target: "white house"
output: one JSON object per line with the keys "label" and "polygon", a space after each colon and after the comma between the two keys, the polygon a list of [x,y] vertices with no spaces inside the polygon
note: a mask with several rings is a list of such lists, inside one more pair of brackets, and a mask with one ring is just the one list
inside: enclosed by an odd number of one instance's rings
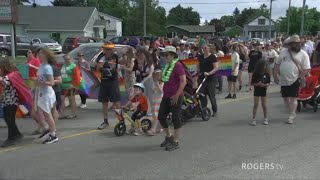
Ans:
{"label": "white house", "polygon": [[269,18],[267,18],[264,16],[260,16],[253,19],[252,19],[245,24],[243,29],[244,37],[246,37],[248,39],[256,38],[265,39],[270,39],[275,38],[276,36],[276,24],[275,22],[271,20],[271,38],[269,36]]}
{"label": "white house", "polygon": [[[109,38],[117,36],[122,36],[122,20],[118,18],[97,11],[96,7],[65,7],[43,6],[31,7],[33,6],[18,6],[18,21],[16,27],[17,34],[26,36],[30,38],[51,38],[63,43],[66,37],[75,36]],[[10,24],[0,24],[0,33],[10,33]]]}

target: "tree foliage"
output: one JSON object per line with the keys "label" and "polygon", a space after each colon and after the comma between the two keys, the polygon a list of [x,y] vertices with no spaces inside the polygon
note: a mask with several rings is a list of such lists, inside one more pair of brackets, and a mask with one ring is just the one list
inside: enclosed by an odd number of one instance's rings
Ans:
{"label": "tree foliage", "polygon": [[225,31],[225,26],[222,21],[222,20],[216,18],[212,19],[209,23],[209,25],[214,25],[215,27],[215,31],[216,29],[217,34],[219,34],[224,31]]}
{"label": "tree foliage", "polygon": [[[320,29],[320,22],[319,24],[320,16],[320,12],[315,8],[309,9],[307,5],[305,11],[305,18],[304,31],[307,33],[315,35]],[[295,7],[291,7],[290,12],[290,34],[298,34],[300,33],[301,21],[302,12],[302,8]],[[281,32],[287,32],[288,18],[287,20],[288,14],[288,9],[286,17],[283,17],[279,18],[278,23],[278,31]]]}
{"label": "tree foliage", "polygon": [[234,27],[237,25],[241,27],[242,27],[251,19],[261,15],[268,17],[269,15],[269,10],[265,4],[263,4],[258,8],[246,8],[241,11],[236,7],[232,15],[225,15],[223,16],[219,19],[212,19],[210,22],[210,24],[212,24],[216,26],[216,28],[217,32],[222,31],[224,31],[226,27]]}
{"label": "tree foliage", "polygon": [[193,11],[193,8],[191,7],[183,8],[180,4],[170,10],[167,18],[167,22],[168,24],[181,25],[199,25],[200,23],[200,15],[197,11]]}

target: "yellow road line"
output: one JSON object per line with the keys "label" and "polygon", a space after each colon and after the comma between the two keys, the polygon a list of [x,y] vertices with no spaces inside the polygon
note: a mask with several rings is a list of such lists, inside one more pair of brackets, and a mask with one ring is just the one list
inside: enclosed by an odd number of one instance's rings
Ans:
{"label": "yellow road line", "polygon": [[[68,139],[81,136],[91,134],[93,134],[100,131],[98,130],[89,130],[91,131],[87,131],[79,133],[68,135],[61,138],[60,138],[61,140],[66,139]],[[30,146],[39,145],[37,144],[25,144],[27,145],[15,146],[17,147],[8,148],[1,150],[0,149],[0,153],[10,152],[24,148]],[[217,104],[221,105],[226,104],[243,100],[251,98],[253,96],[247,96],[233,100],[223,101]],[[277,92],[279,91],[272,91],[268,93],[272,93]]]}
{"label": "yellow road line", "polygon": [[80,133],[70,135],[62,137],[61,139],[67,139],[80,136],[85,135],[92,134],[100,131],[98,130],[90,130],[92,131],[88,131]]}

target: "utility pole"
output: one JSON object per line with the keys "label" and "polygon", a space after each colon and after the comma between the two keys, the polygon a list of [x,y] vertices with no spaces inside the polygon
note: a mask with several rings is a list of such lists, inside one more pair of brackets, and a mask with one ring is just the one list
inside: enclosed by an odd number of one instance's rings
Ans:
{"label": "utility pole", "polygon": [[303,0],[303,7],[301,19],[301,23],[300,36],[303,36],[304,34],[304,27],[305,13],[305,8],[306,0]]}
{"label": "utility pole", "polygon": [[275,0],[270,0],[270,5],[269,20],[269,39],[271,39],[272,33],[272,32],[271,28],[272,30],[271,25],[272,17],[271,19],[272,15],[272,2]]}
{"label": "utility pole", "polygon": [[146,25],[147,27],[146,22],[147,24],[147,20],[146,17],[147,19],[146,14],[147,13],[146,10],[147,3],[146,5],[146,0],[142,0],[144,1],[144,36],[147,36],[147,30],[145,29],[147,29]]}
{"label": "utility pole", "polygon": [[291,10],[291,0],[289,0],[289,6],[287,18],[287,34],[289,37],[290,33],[290,24]]}

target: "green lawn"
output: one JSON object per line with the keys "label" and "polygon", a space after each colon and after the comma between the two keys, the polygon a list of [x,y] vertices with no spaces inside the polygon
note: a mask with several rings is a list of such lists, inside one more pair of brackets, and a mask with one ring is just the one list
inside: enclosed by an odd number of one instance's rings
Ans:
{"label": "green lawn", "polygon": [[26,59],[26,57],[24,56],[18,56],[17,58],[16,56],[15,62],[16,60],[16,64],[20,64],[25,63]]}
{"label": "green lawn", "polygon": [[[26,57],[24,56],[17,56],[15,59],[16,64],[21,64],[25,63],[26,59]],[[1,56],[0,55],[0,57],[1,57]]]}

